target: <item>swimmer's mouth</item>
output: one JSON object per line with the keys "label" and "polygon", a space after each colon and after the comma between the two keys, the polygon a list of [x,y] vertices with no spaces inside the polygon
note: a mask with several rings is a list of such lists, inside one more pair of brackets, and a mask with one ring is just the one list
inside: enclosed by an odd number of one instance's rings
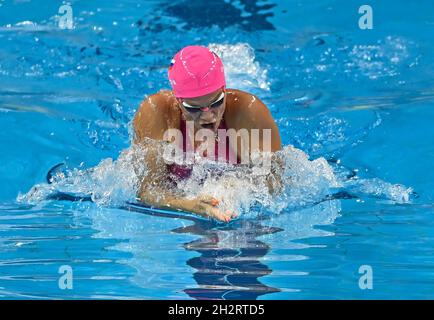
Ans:
{"label": "swimmer's mouth", "polygon": [[215,124],[215,122],[212,123],[202,124],[201,123],[201,127],[205,129],[214,130]]}

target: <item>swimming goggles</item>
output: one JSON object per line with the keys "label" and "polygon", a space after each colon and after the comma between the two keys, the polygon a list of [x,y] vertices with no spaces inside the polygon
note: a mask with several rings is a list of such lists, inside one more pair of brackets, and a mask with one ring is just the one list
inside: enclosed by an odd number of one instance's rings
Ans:
{"label": "swimming goggles", "polygon": [[200,111],[203,112],[205,112],[211,109],[215,109],[220,107],[223,104],[225,96],[225,91],[223,91],[219,97],[207,107],[196,107],[191,105],[184,101],[182,103],[183,107],[189,112],[192,113],[196,113]]}

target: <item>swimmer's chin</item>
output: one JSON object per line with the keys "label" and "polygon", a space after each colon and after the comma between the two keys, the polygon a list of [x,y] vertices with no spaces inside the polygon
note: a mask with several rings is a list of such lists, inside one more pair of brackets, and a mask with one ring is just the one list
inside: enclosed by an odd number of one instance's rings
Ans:
{"label": "swimmer's chin", "polygon": [[213,122],[215,123],[211,123],[203,124],[199,125],[200,129],[210,130],[211,131],[215,133],[216,131],[217,133],[217,122]]}

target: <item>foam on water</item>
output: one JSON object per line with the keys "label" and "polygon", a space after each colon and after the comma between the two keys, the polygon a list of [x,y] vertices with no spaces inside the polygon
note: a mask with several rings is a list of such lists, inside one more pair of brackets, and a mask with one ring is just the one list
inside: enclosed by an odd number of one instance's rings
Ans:
{"label": "foam on water", "polygon": [[411,196],[413,193],[413,189],[400,184],[393,184],[389,183],[377,178],[370,179],[352,179],[345,182],[345,186],[346,190],[351,191],[357,194],[362,194],[389,200],[392,202],[400,204],[409,203],[411,202]]}
{"label": "foam on water", "polygon": [[21,202],[34,204],[45,200],[51,195],[60,192],[81,196],[90,196],[92,201],[102,206],[114,206],[121,205],[128,201],[136,201],[136,196],[139,185],[140,179],[145,173],[146,167],[144,163],[137,160],[137,158],[144,158],[145,150],[135,146],[123,151],[116,161],[110,158],[104,159],[95,167],[88,169],[81,169],[77,168],[69,169],[56,173],[52,179],[51,184],[44,183],[35,185],[28,193],[18,195],[17,200]]}
{"label": "foam on water", "polygon": [[[302,151],[291,146],[285,146],[282,150],[276,153],[271,168],[280,182],[269,178],[268,171],[263,172],[256,166],[238,166],[210,161],[205,159],[197,160],[189,179],[177,181],[177,188],[183,191],[186,198],[193,198],[202,195],[212,196],[220,200],[220,209],[234,211],[246,217],[265,212],[277,214],[285,210],[290,210],[313,205],[326,199],[337,189],[343,189],[357,195],[377,197],[399,203],[409,202],[412,189],[399,185],[394,185],[378,179],[359,179],[355,177],[346,180],[335,173],[323,157],[312,160]],[[46,200],[50,195],[60,192],[91,197],[92,201],[101,206],[119,206],[127,202],[135,202],[141,179],[148,174],[143,159],[146,153],[146,148],[133,146],[122,152],[117,161],[109,158],[103,160],[95,167],[88,169],[67,169],[54,175],[51,184],[37,184],[28,193],[19,195],[17,201],[34,204]],[[164,161],[162,151],[159,161]],[[270,188],[270,184],[273,190],[280,190],[273,193]]]}
{"label": "foam on water", "polygon": [[[339,186],[331,168],[323,157],[310,161],[305,153],[291,146],[286,146],[283,150],[279,151],[273,161],[272,170],[281,182],[271,179],[267,179],[269,171],[263,171],[263,166],[243,167],[236,168],[223,164],[218,164],[221,174],[216,176],[212,174],[216,169],[207,161],[195,167],[190,180],[180,181],[177,185],[190,196],[199,195],[210,195],[222,200],[221,207],[225,210],[231,210],[242,214],[257,213],[257,210],[250,210],[255,205],[259,206],[259,211],[266,211],[278,213],[287,208],[303,206],[320,200],[329,193],[330,189]],[[273,189],[281,191],[276,193],[270,192],[269,183]],[[222,171],[223,166],[226,170]]]}

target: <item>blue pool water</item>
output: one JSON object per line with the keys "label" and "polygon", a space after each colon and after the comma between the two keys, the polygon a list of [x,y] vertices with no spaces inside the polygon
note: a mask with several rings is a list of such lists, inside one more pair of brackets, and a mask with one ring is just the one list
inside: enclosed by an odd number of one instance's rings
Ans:
{"label": "blue pool water", "polygon": [[[374,29],[358,29],[360,1],[215,0],[211,1],[71,1],[75,29],[60,29],[56,17],[62,1],[24,1],[2,0],[0,10],[0,298],[9,298],[282,299],[401,299],[434,298],[434,49],[434,3],[430,0],[414,2],[385,0],[373,2]],[[166,71],[172,55],[189,43],[209,46],[223,55],[229,86],[253,92],[266,103],[278,123],[285,148],[283,155],[287,162],[285,194],[277,198],[259,197],[253,185],[236,185],[222,193],[237,203],[249,204],[238,219],[226,225],[187,216],[177,216],[149,212],[125,203],[134,200],[135,185],[127,149],[131,139],[130,121],[143,97],[168,86]],[[46,196],[58,190],[92,195],[94,203],[46,200]],[[44,182],[48,169],[64,161],[70,178],[48,185]],[[59,286],[59,267],[66,265],[73,269],[73,289],[63,291]],[[373,270],[373,289],[363,290],[359,286],[359,267],[368,264]],[[351,198],[327,196],[339,192],[355,195]]]}

